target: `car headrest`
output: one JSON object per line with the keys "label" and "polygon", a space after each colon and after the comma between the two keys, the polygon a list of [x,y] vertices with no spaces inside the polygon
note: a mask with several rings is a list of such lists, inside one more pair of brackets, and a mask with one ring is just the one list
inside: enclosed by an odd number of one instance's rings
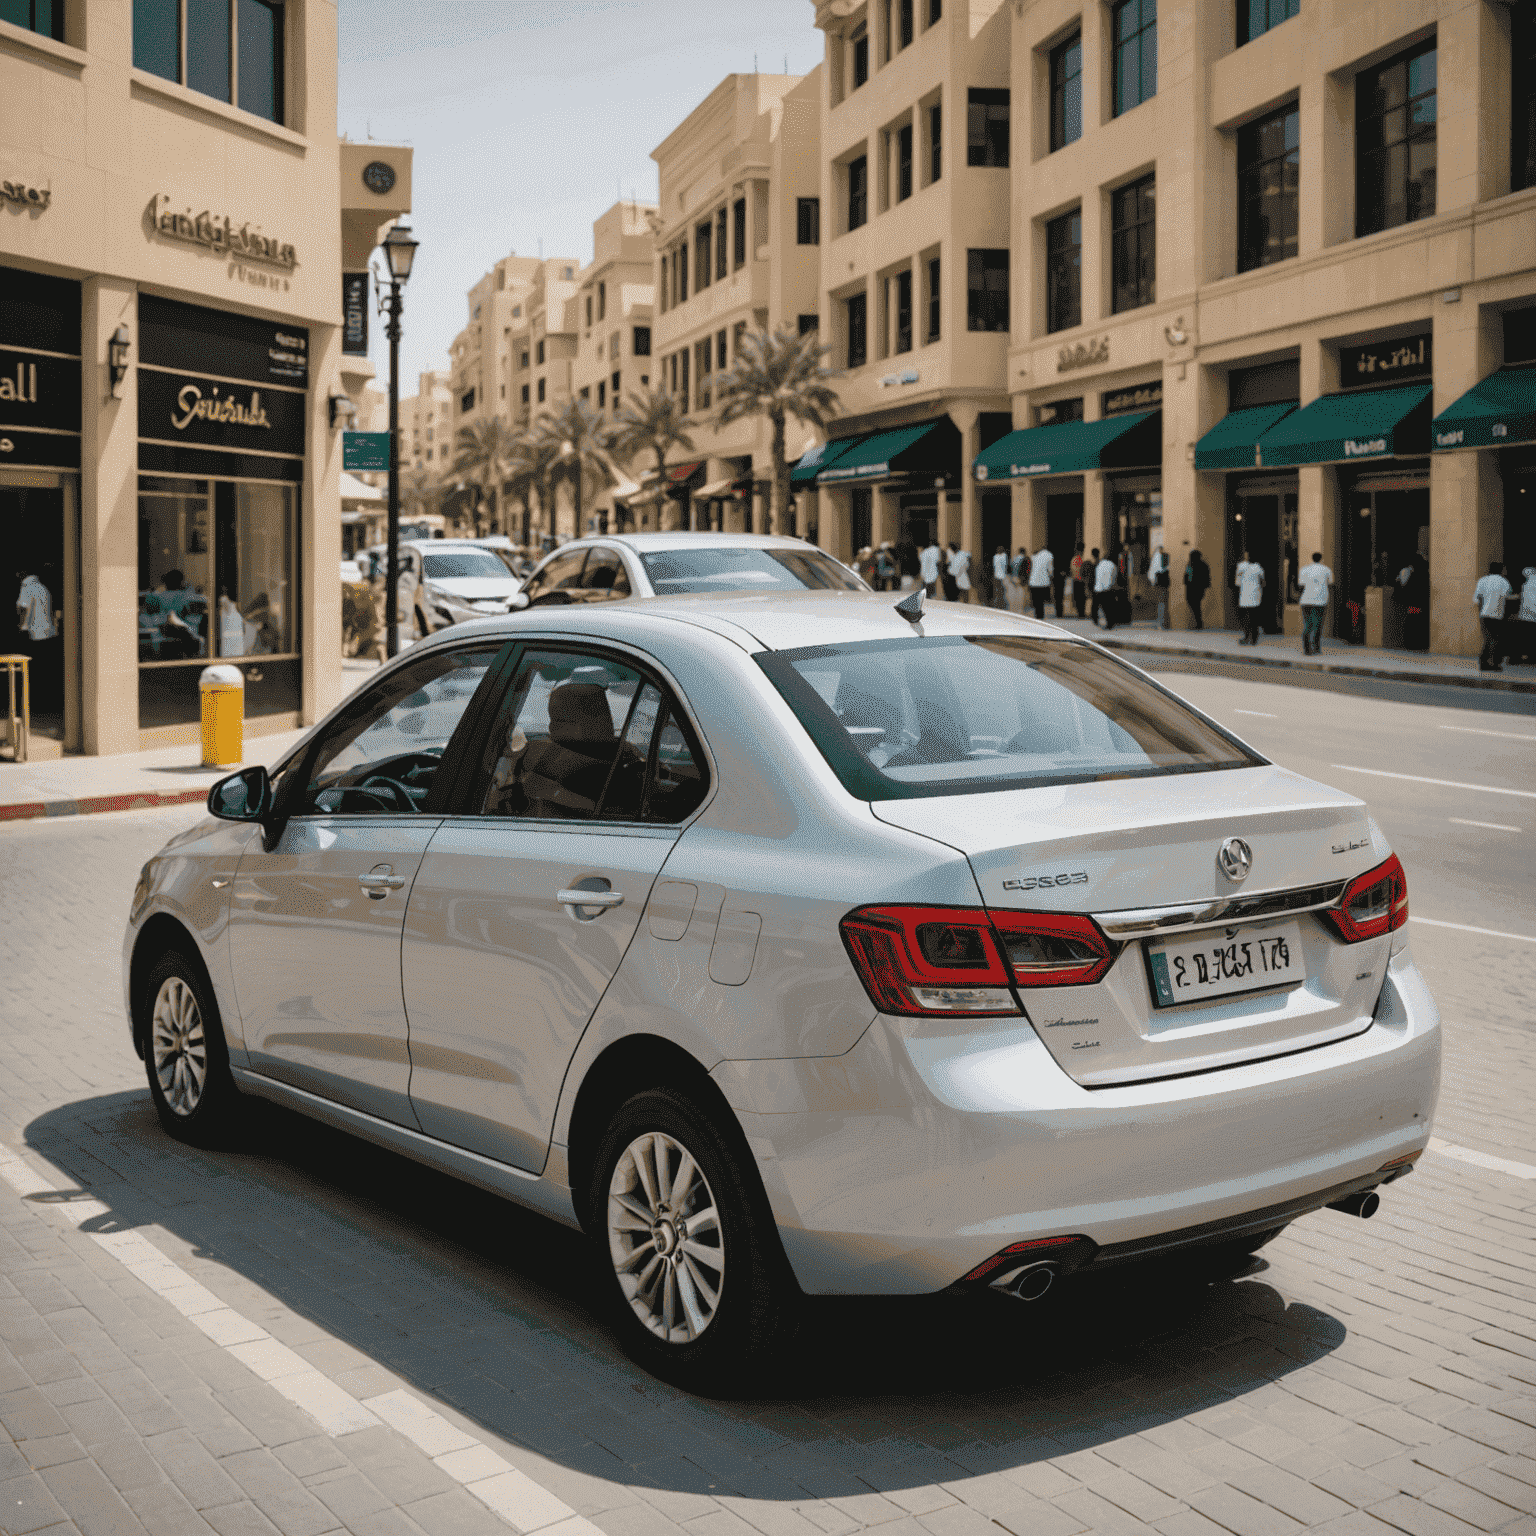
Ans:
{"label": "car headrest", "polygon": [[612,747],[617,740],[604,688],[599,684],[568,682],[556,687],[550,694],[549,703],[550,740],[561,746],[589,751],[595,747]]}

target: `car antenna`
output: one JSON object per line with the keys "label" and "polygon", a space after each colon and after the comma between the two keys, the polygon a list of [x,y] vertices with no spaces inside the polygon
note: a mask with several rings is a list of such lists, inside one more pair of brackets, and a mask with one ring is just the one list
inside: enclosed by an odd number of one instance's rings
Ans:
{"label": "car antenna", "polygon": [[895,611],[911,624],[916,625],[922,621],[925,589],[919,586],[908,596],[894,606]]}

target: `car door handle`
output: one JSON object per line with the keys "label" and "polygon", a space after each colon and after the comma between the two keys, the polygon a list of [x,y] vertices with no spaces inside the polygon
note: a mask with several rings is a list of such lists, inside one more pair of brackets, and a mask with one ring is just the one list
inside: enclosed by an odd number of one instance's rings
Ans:
{"label": "car door handle", "polygon": [[566,889],[557,893],[557,900],[561,905],[571,908],[616,908],[623,903],[624,897],[622,891]]}
{"label": "car door handle", "polygon": [[384,871],[373,871],[358,877],[358,883],[368,894],[371,899],[383,899],[389,890],[402,888],[406,883],[404,878]]}

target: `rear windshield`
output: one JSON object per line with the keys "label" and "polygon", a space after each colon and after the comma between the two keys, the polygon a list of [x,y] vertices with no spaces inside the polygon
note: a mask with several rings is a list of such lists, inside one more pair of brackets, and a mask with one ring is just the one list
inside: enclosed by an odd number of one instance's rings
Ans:
{"label": "rear windshield", "polygon": [[1264,761],[1164,690],[1118,661],[1087,645],[1026,637],[992,636],[906,639],[760,653],[755,658],[797,715],[851,794],[872,801],[1247,767]]}
{"label": "rear windshield", "polygon": [[866,590],[863,582],[852,572],[818,550],[743,548],[724,547],[666,550],[641,555],[646,573],[657,595],[749,589],[803,589]]}
{"label": "rear windshield", "polygon": [[506,566],[489,550],[478,548],[470,548],[423,554],[424,571],[428,579],[462,579],[469,578],[507,580],[509,574]]}

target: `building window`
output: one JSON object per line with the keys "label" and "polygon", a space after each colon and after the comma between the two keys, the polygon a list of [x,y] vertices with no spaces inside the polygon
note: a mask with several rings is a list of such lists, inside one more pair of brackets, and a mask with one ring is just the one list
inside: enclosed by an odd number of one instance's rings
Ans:
{"label": "building window", "polygon": [[866,156],[859,156],[848,163],[847,171],[848,191],[848,227],[850,231],[864,225],[867,219],[868,187],[868,169]]}
{"label": "building window", "polygon": [[1157,0],[1118,0],[1112,11],[1113,67],[1113,115],[1118,116],[1157,95]]}
{"label": "building window", "polygon": [[925,343],[933,343],[941,338],[941,258],[935,257],[927,261],[927,318],[925,336]]}
{"label": "building window", "polygon": [[621,373],[616,371],[611,375],[610,384],[610,394],[615,411],[619,409],[621,392]]}
{"label": "building window", "polygon": [[1112,311],[1116,313],[1151,304],[1155,301],[1155,177],[1150,176],[1114,192],[1112,200]]}
{"label": "building window", "polygon": [[728,366],[729,358],[728,346],[729,336],[727,329],[722,328],[717,332],[716,341],[716,368],[723,370]]}
{"label": "building window", "polygon": [[798,332],[801,337],[819,331],[819,314],[799,314],[798,318]]}
{"label": "building window", "polygon": [[911,197],[913,190],[913,129],[910,123],[897,130],[896,139],[896,201],[901,202]]}
{"label": "building window", "polygon": [[930,181],[935,182],[942,178],[942,103],[931,106],[928,113],[929,126]]}
{"label": "building window", "polygon": [[847,355],[846,366],[851,369],[863,366],[867,359],[867,299],[865,294],[859,293],[849,298],[845,303],[847,335]]}
{"label": "building window", "polygon": [[590,398],[590,388],[584,387],[578,391],[579,399],[583,402],[589,402]]}
{"label": "building window", "polygon": [[1007,249],[970,249],[967,254],[967,327],[969,331],[1006,332],[1009,328],[1008,286],[1009,282],[1009,253]]}
{"label": "building window", "polygon": [[928,0],[927,23],[930,27],[940,20],[942,16],[942,0]]}
{"label": "building window", "polygon": [[597,385],[597,407],[599,411],[605,409],[606,405],[606,381],[599,381]]}
{"label": "building window", "polygon": [[536,344],[535,350],[536,354],[536,364],[543,365],[545,361],[545,341],[541,339]]}
{"label": "building window", "polygon": [[739,269],[746,263],[747,242],[746,199],[742,198],[735,201],[732,209],[733,231],[733,269]]}
{"label": "building window", "polygon": [[915,7],[915,0],[898,0],[898,46],[904,49],[912,43],[914,37]]}
{"label": "building window", "polygon": [[0,19],[20,27],[49,37],[58,42],[64,42],[64,0],[0,0]]}
{"label": "building window", "polygon": [[530,353],[526,350],[521,350],[519,356],[519,367],[524,370],[528,369],[530,365]]}
{"label": "building window", "polygon": [[544,403],[546,399],[546,381],[542,376],[537,382],[537,399],[539,403]]}
{"label": "building window", "polygon": [[696,290],[701,291],[710,285],[712,274],[712,220],[696,226],[695,235],[696,261]]}
{"label": "building window", "polygon": [[597,320],[602,321],[606,315],[606,282],[599,282],[597,286]]}
{"label": "building window", "polygon": [[1074,211],[1049,222],[1046,227],[1046,326],[1048,333],[1074,328],[1081,323],[1081,255],[1082,223],[1080,211]]}
{"label": "building window", "polygon": [[687,301],[689,294],[689,272],[688,255],[686,243],[674,249],[674,275],[676,302],[680,304]]}
{"label": "building window", "polygon": [[651,356],[651,328],[647,326],[637,326],[632,328],[632,351],[634,356]]}
{"label": "building window", "polygon": [[1239,47],[1252,41],[1283,22],[1299,14],[1300,0],[1237,0],[1237,39]]}
{"label": "building window", "polygon": [[895,290],[894,323],[894,352],[899,354],[911,351],[913,346],[913,306],[912,275],[909,269],[896,274],[894,282]]}
{"label": "building window", "polygon": [[1511,191],[1536,186],[1536,7],[1522,5],[1511,9],[1512,144],[1511,149]]}
{"label": "building window", "polygon": [[685,412],[690,398],[690,367],[691,355],[689,349],[683,349],[675,356],[679,369],[678,388]]}
{"label": "building window", "polygon": [[474,408],[476,393],[475,388],[471,388],[462,394],[459,403],[461,413],[469,412]]}
{"label": "building window", "polygon": [[1007,167],[1009,163],[1009,128],[1010,94],[1008,89],[973,89],[968,90],[968,118],[967,165],[982,167]]}
{"label": "building window", "polygon": [[593,323],[593,314],[594,302],[593,298],[590,294],[585,297],[585,321],[586,327],[590,328]]}
{"label": "building window", "polygon": [[869,41],[867,29],[861,25],[853,36],[851,53],[852,81],[851,89],[858,89],[867,82],[869,73]]}
{"label": "building window", "polygon": [[728,212],[723,206],[717,211],[715,242],[715,278],[722,281],[728,274],[728,251],[727,247],[728,235]]}
{"label": "building window", "polygon": [[1356,234],[1362,236],[1432,216],[1436,206],[1436,176],[1437,58],[1435,42],[1431,41],[1376,68],[1361,73],[1356,79]]}
{"label": "building window", "polygon": [[[284,7],[281,0],[133,0],[133,58],[134,66],[265,118],[280,123],[283,118]],[[32,0],[31,8],[40,15],[46,11],[62,12],[62,0]],[[7,0],[4,11],[7,20],[28,1]]]}
{"label": "building window", "polygon": [[1050,134],[1049,149],[1054,152],[1079,139],[1082,133],[1082,53],[1081,34],[1076,34],[1051,51],[1049,58],[1051,101]]}
{"label": "building window", "polygon": [[1293,105],[1238,130],[1239,271],[1246,271],[1297,256],[1299,165],[1299,112]]}
{"label": "building window", "polygon": [[802,197],[797,200],[797,243],[801,245],[820,245],[820,203],[817,197]]}

